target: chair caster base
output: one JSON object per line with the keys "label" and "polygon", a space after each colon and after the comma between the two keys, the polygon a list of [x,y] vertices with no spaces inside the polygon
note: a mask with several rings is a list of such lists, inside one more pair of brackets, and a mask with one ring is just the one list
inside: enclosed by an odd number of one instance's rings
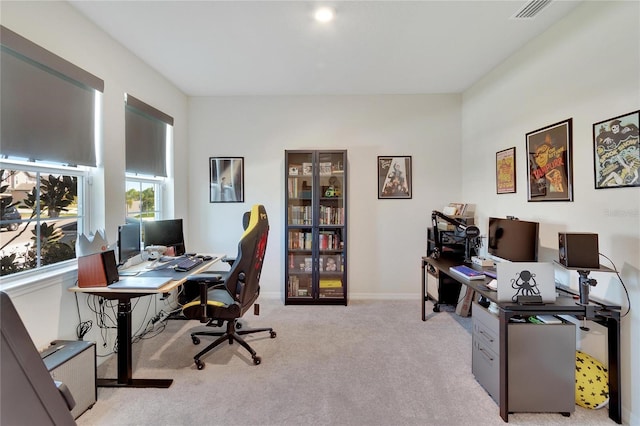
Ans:
{"label": "chair caster base", "polygon": [[204,369],[205,365],[206,364],[202,361],[198,359],[196,359],[195,362],[197,369],[200,370]]}

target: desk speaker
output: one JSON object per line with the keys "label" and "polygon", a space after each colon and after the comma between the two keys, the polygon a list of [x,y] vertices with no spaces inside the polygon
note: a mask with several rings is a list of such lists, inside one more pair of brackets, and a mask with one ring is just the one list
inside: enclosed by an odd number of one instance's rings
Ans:
{"label": "desk speaker", "polygon": [[119,276],[115,259],[115,254],[113,250],[107,251],[84,256],[78,258],[78,287],[104,287],[115,282],[119,281]]}
{"label": "desk speaker", "polygon": [[598,269],[600,267],[599,260],[598,234],[592,233],[558,233],[559,249],[559,262],[567,267],[576,268]]}

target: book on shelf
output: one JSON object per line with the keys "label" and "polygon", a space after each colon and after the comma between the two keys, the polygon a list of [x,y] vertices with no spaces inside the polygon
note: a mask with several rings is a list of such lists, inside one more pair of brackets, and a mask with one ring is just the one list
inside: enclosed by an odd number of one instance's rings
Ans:
{"label": "book on shelf", "polygon": [[471,268],[465,265],[459,265],[457,266],[453,266],[449,268],[450,272],[451,272],[459,276],[469,280],[483,280],[486,276],[481,272],[477,270]]}
{"label": "book on shelf", "polygon": [[462,203],[449,203],[448,207],[446,210],[452,213],[445,213],[451,216],[462,215],[463,210],[465,205]]}
{"label": "book on shelf", "polygon": [[332,169],[332,164],[329,162],[322,162],[320,163],[319,164],[319,173],[322,177],[323,176],[331,175]]}
{"label": "book on shelf", "polygon": [[559,318],[553,315],[537,315],[536,318],[540,321],[545,324],[562,324],[562,320]]}

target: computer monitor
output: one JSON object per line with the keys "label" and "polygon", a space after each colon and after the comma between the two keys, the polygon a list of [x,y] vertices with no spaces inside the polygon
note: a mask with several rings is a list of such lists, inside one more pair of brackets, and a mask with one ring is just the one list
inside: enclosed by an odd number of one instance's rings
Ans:
{"label": "computer monitor", "polygon": [[488,246],[488,253],[499,261],[506,260],[516,262],[537,262],[538,258],[538,242],[539,224],[536,222],[523,221],[516,219],[508,219],[489,217]]}
{"label": "computer monitor", "polygon": [[119,264],[124,264],[129,259],[139,254],[141,250],[141,242],[140,225],[139,221],[134,223],[128,223],[124,225],[120,225],[118,228],[118,252]]}
{"label": "computer monitor", "polygon": [[174,248],[174,255],[179,256],[185,254],[185,248],[183,232],[183,219],[170,219],[168,220],[145,221],[143,239],[145,248],[152,245],[160,245]]}

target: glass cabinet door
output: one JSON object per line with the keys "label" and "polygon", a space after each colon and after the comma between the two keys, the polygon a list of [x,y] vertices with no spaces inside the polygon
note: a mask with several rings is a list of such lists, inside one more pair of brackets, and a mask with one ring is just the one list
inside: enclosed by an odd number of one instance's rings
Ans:
{"label": "glass cabinet door", "polygon": [[343,298],[345,294],[345,288],[343,279],[345,262],[344,253],[345,195],[344,153],[320,152],[318,156],[319,199],[318,228],[318,271],[319,275],[318,298]]}
{"label": "glass cabinet door", "polygon": [[287,269],[288,281],[287,288],[288,296],[295,298],[312,298],[313,292],[313,200],[314,175],[313,152],[297,152],[288,154],[287,159],[287,241]]}

